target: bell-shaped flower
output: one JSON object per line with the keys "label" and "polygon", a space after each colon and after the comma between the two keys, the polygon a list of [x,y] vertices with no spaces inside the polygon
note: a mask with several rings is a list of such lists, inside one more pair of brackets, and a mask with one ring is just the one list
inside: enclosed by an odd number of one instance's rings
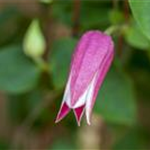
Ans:
{"label": "bell-shaped flower", "polygon": [[75,50],[72,60],[70,72],[63,99],[59,112],[57,116],[56,121],[57,122],[64,118],[68,113],[71,109],[73,109],[78,125],[80,125],[80,122],[84,112],[85,112],[87,123],[90,124],[90,120],[93,107],[99,90],[102,84],[108,70],[109,69],[113,59],[114,53],[114,45],[111,37],[108,35],[99,31],[87,31],[81,38]]}

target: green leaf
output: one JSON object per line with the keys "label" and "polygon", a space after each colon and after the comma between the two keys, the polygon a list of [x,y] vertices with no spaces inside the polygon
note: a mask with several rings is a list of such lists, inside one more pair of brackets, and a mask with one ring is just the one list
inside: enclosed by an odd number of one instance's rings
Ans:
{"label": "green leaf", "polygon": [[10,46],[12,47],[8,47],[1,49],[0,54],[0,89],[7,92],[14,93],[21,93],[26,92],[34,88],[37,84],[40,74],[40,70],[24,55],[21,46]]}
{"label": "green leaf", "polygon": [[39,0],[41,3],[45,4],[49,4],[53,3],[53,0]]}
{"label": "green leaf", "polygon": [[103,116],[103,118],[107,121],[112,123],[123,124],[129,125],[134,123],[136,119],[136,109],[134,95],[131,83],[129,79],[120,71],[117,71],[116,68],[112,67],[107,76],[101,89],[100,90],[96,103],[95,110],[95,112]]}
{"label": "green leaf", "polygon": [[124,136],[119,140],[117,141],[113,147],[113,150],[125,150],[129,149],[136,150],[148,150],[149,138],[147,134],[143,131],[136,128],[134,129],[132,129],[128,131],[129,132],[124,135],[126,136]]}
{"label": "green leaf", "polygon": [[66,82],[68,75],[69,68],[71,61],[71,56],[75,46],[76,42],[76,40],[71,38],[65,38],[54,42],[53,45],[52,49],[52,53],[49,59],[50,68],[51,74],[52,72],[52,77],[54,85],[57,88],[63,88]]}
{"label": "green leaf", "polygon": [[[26,120],[27,118],[31,118],[28,121],[28,123],[32,122],[32,124],[34,127],[35,128],[36,126],[36,129],[42,126],[43,126],[49,122],[54,115],[49,115],[50,112],[49,109],[45,108],[43,108],[41,104],[45,103],[43,102],[45,94],[42,90],[43,89],[35,89],[35,90],[28,92],[24,94],[11,95],[9,94],[7,99],[8,113],[9,117],[13,123],[17,124],[22,122]],[[35,109],[36,111],[38,107],[38,112],[37,110],[35,114]],[[34,111],[34,115],[33,113]]]}
{"label": "green leaf", "polygon": [[7,98],[7,108],[8,108],[7,110],[8,116],[10,119],[11,123],[16,124],[22,123],[27,116],[28,114],[28,110],[27,101],[29,98],[30,97],[25,94],[22,95],[8,95]]}
{"label": "green leaf", "polygon": [[140,28],[145,35],[150,39],[150,14],[149,16],[150,12],[150,1],[146,0],[129,0],[130,6],[134,17],[140,27]]}
{"label": "green leaf", "polygon": [[81,15],[81,27],[85,29],[88,29],[92,27],[96,28],[99,27],[104,26],[108,26],[110,22],[109,21],[109,9],[107,8],[101,8],[101,9],[93,7],[83,7]]}
{"label": "green leaf", "polygon": [[132,24],[126,31],[125,33],[125,37],[128,43],[132,46],[138,49],[149,50],[150,48],[150,40],[144,35],[136,24]]}
{"label": "green leaf", "polygon": [[124,17],[123,12],[117,9],[118,10],[115,9],[114,11],[114,9],[110,11],[109,16],[110,22],[115,25],[117,25],[123,23],[125,21]]}
{"label": "green leaf", "polygon": [[62,23],[67,25],[70,26],[72,25],[72,16],[71,11],[72,13],[72,6],[71,8],[72,4],[72,1],[67,1],[65,4],[63,0],[59,0],[59,1],[56,0],[54,4],[53,2],[52,13],[54,17],[58,22],[62,22]]}
{"label": "green leaf", "polygon": [[0,45],[4,45],[8,43],[8,42],[12,42],[15,38],[16,40],[16,35],[18,31],[19,33],[19,23],[18,25],[19,21],[18,22],[20,15],[20,14],[18,10],[16,8],[12,7],[7,7],[3,9],[0,12],[0,32],[2,36],[0,36]]}
{"label": "green leaf", "polygon": [[71,142],[72,139],[63,139],[59,140],[61,139],[57,140],[58,141],[54,142],[52,148],[48,149],[51,150],[75,150],[76,148],[75,142],[74,144],[72,140]]}
{"label": "green leaf", "polygon": [[9,150],[10,144],[9,145],[8,141],[4,141],[3,139],[0,139],[0,150]]}

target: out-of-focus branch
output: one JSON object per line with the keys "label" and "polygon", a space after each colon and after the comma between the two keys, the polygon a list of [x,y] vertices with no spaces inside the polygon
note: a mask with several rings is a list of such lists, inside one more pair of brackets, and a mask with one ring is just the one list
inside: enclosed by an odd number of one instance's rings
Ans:
{"label": "out-of-focus branch", "polygon": [[[48,61],[51,50],[52,45],[54,38],[54,22],[52,14],[52,7],[53,3],[48,4],[42,3],[41,6],[41,17],[42,15],[41,19],[43,24],[43,32],[45,37],[46,45],[45,51],[43,55],[43,59],[48,65]],[[47,89],[47,87],[53,89],[53,87],[52,78],[50,73],[49,71],[47,72],[43,72],[42,77],[42,83]]]}
{"label": "out-of-focus branch", "polygon": [[[128,0],[124,0],[122,1],[123,7],[123,13],[125,20],[124,25],[125,23],[125,27],[129,22],[130,14]],[[119,30],[117,31],[120,33],[118,37],[117,46],[117,53],[119,57],[121,57],[123,50],[122,52],[124,42],[124,38],[122,32],[119,32]],[[112,5],[114,10],[115,8],[115,10],[119,9],[119,0],[112,0]]]}
{"label": "out-of-focus branch", "polygon": [[128,0],[124,0],[123,3],[124,1],[123,5],[124,3],[124,15],[126,23],[128,23],[130,15],[129,8]]}
{"label": "out-of-focus branch", "polygon": [[[129,8],[128,0],[124,0],[123,3],[123,12],[125,20],[125,23],[123,24],[128,24],[130,15]],[[120,58],[122,55],[123,50],[122,52],[124,42],[124,38],[122,34],[123,33],[121,33],[118,38],[118,42],[116,43],[118,43],[117,48],[117,53]],[[118,0],[113,0],[112,3],[113,3],[113,7],[114,9],[118,9]]]}
{"label": "out-of-focus branch", "polygon": [[44,60],[47,61],[48,59],[48,57],[50,50],[54,37],[54,28],[53,24],[52,9],[52,4],[48,5],[50,4],[46,5],[48,4],[42,4],[41,6],[41,10],[43,25],[43,30],[46,42],[46,47],[45,52],[43,56]]}
{"label": "out-of-focus branch", "polygon": [[118,40],[117,44],[118,42],[117,49],[117,53],[120,58],[122,56],[122,52],[124,40],[122,35],[119,35]]}
{"label": "out-of-focus branch", "polygon": [[[130,15],[129,11],[129,7],[128,0],[124,0],[123,3],[123,7],[124,7],[123,11],[125,19],[125,24],[128,24]],[[121,50],[123,50],[124,38],[122,34],[121,34],[118,39],[118,54],[121,58],[122,54],[123,51]]]}
{"label": "out-of-focus branch", "polygon": [[81,0],[74,0],[73,5],[73,19],[72,17],[73,23],[72,34],[73,36],[77,36],[79,32],[80,24],[80,18],[81,4]]}
{"label": "out-of-focus branch", "polygon": [[113,8],[113,9],[117,9],[118,7],[118,0],[112,0]]}
{"label": "out-of-focus branch", "polygon": [[46,95],[44,100],[43,100],[38,104],[37,105],[29,115],[20,126],[19,126],[14,134],[13,138],[12,147],[12,148],[17,149],[18,149],[19,146],[23,144],[24,139],[26,139],[29,134],[29,132],[32,126],[35,121],[39,116],[44,109],[50,106],[50,105],[53,101],[55,99],[59,97],[60,97],[61,93],[61,91],[57,91],[56,93],[53,92],[48,94],[47,97]]}

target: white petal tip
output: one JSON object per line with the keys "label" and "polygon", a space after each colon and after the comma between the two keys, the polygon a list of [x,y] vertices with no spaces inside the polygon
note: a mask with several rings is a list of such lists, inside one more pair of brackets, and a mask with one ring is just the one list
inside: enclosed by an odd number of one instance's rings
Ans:
{"label": "white petal tip", "polygon": [[60,122],[63,118],[59,118],[59,117],[58,115],[55,121],[56,124]]}
{"label": "white petal tip", "polygon": [[55,123],[56,124],[61,120],[57,120],[56,118]]}
{"label": "white petal tip", "polygon": [[77,122],[78,127],[80,127],[80,122]]}
{"label": "white petal tip", "polygon": [[89,122],[88,120],[87,123],[90,127],[91,123],[90,120]]}
{"label": "white petal tip", "polygon": [[60,121],[64,118],[59,115],[61,114],[58,114],[56,118],[55,123],[61,122]]}
{"label": "white petal tip", "polygon": [[88,125],[91,125],[91,114],[90,113],[86,113],[86,120]]}

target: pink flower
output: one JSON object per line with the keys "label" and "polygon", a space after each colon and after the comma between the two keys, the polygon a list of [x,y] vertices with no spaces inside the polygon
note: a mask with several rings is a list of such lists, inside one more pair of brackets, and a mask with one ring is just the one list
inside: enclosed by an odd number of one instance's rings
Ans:
{"label": "pink flower", "polygon": [[85,112],[87,123],[90,124],[90,120],[92,111],[98,92],[99,88],[100,88],[108,70],[112,62],[114,54],[114,45],[112,40],[111,37],[99,31],[89,31],[84,34],[81,38],[76,48],[74,53],[69,76],[63,99],[59,112],[56,119],[56,122],[58,122],[62,119],[68,114],[71,109],[73,109],[78,125],[80,125],[80,122],[84,112]]}

